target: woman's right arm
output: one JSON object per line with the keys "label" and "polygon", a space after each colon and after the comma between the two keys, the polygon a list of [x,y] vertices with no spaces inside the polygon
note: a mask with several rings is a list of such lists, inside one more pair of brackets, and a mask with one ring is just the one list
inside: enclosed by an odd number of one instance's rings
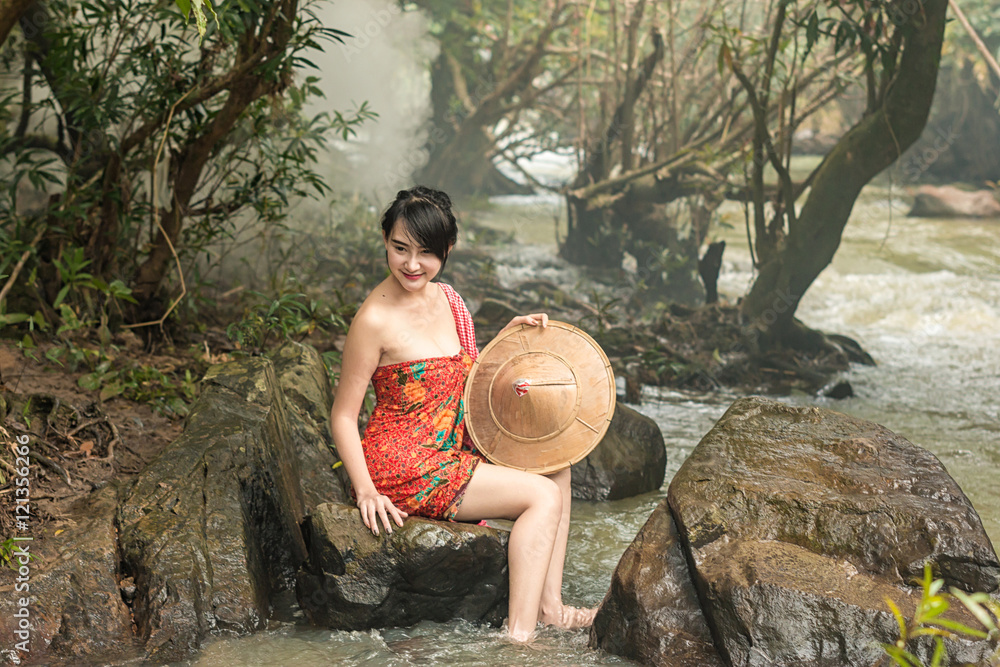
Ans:
{"label": "woman's right arm", "polygon": [[370,380],[376,369],[381,356],[378,331],[371,318],[359,313],[350,327],[343,351],[341,372],[331,412],[331,430],[338,454],[347,471],[355,491],[362,520],[375,535],[379,535],[378,520],[379,516],[387,532],[392,533],[390,515],[397,526],[402,526],[407,513],[396,508],[386,496],[380,494],[373,483],[365,460],[358,429],[358,418]]}

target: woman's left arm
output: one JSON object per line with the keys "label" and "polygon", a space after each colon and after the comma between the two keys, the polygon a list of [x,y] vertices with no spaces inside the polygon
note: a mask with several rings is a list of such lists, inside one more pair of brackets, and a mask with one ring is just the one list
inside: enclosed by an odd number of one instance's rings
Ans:
{"label": "woman's left arm", "polygon": [[547,313],[538,313],[534,314],[524,315],[515,317],[499,332],[501,333],[512,327],[522,324],[526,324],[530,326],[541,326],[543,329],[547,327],[549,319]]}

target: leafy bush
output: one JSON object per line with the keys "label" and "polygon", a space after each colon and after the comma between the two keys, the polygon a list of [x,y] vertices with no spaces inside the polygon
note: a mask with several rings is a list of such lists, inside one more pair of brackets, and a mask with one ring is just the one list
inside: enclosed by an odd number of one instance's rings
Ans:
{"label": "leafy bush", "polygon": [[[893,644],[882,644],[887,655],[900,667],[925,667],[925,663],[907,648],[912,641],[923,636],[934,636],[935,647],[929,667],[937,667],[948,664],[947,651],[942,639],[963,637],[989,640],[998,646],[990,659],[991,665],[1000,665],[1000,603],[984,593],[968,593],[951,586],[948,592],[943,592],[944,580],[933,579],[932,568],[928,562],[924,568],[921,598],[912,620],[908,621],[892,599],[886,598],[886,602],[896,619],[900,630],[899,639]],[[973,628],[946,617],[952,602],[957,600],[981,624],[982,629]]]}

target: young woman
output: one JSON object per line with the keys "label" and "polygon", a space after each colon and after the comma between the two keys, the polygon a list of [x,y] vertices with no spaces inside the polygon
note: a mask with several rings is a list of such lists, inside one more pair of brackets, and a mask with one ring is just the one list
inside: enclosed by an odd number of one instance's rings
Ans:
{"label": "young woman", "polygon": [[[353,319],[344,347],[341,375],[331,414],[332,431],[337,449],[350,477],[363,523],[377,536],[381,527],[390,532],[412,514],[443,520],[476,521],[492,517],[514,520],[508,547],[510,587],[508,633],[516,641],[529,641],[538,622],[567,629],[590,626],[596,610],[571,608],[562,603],[561,591],[570,513],[570,469],[543,476],[489,464],[478,454],[465,430],[463,395],[466,378],[477,352],[470,313],[452,287],[431,281],[440,273],[457,238],[457,225],[447,194],[419,186],[397,194],[381,221],[390,275],[371,292]],[[374,384],[377,402],[362,442],[356,423],[369,381]],[[548,326],[546,313],[514,317],[505,329],[517,325]]]}

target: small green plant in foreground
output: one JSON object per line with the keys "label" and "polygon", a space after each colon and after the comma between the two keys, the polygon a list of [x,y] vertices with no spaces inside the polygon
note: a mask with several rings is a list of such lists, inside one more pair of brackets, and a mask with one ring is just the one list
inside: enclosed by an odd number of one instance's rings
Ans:
{"label": "small green plant in foreground", "polygon": [[[943,639],[966,637],[992,641],[997,647],[989,660],[989,665],[1000,665],[1000,630],[997,625],[1000,620],[1000,604],[985,593],[967,593],[951,586],[948,592],[941,592],[945,582],[941,579],[933,579],[930,565],[925,563],[921,599],[909,624],[895,603],[889,598],[885,599],[900,627],[900,638],[893,644],[882,644],[887,655],[900,667],[937,667],[948,664],[947,653]],[[952,600],[957,600],[975,617],[984,629],[976,629],[944,617],[950,606]],[[934,636],[935,648],[929,666],[907,649],[911,641],[922,636]]]}
{"label": "small green plant in foreground", "polygon": [[[14,557],[14,553],[16,542],[12,536],[0,543],[0,560],[3,566],[17,572],[19,564]],[[38,559],[35,555],[29,553],[28,556],[29,561]]]}

